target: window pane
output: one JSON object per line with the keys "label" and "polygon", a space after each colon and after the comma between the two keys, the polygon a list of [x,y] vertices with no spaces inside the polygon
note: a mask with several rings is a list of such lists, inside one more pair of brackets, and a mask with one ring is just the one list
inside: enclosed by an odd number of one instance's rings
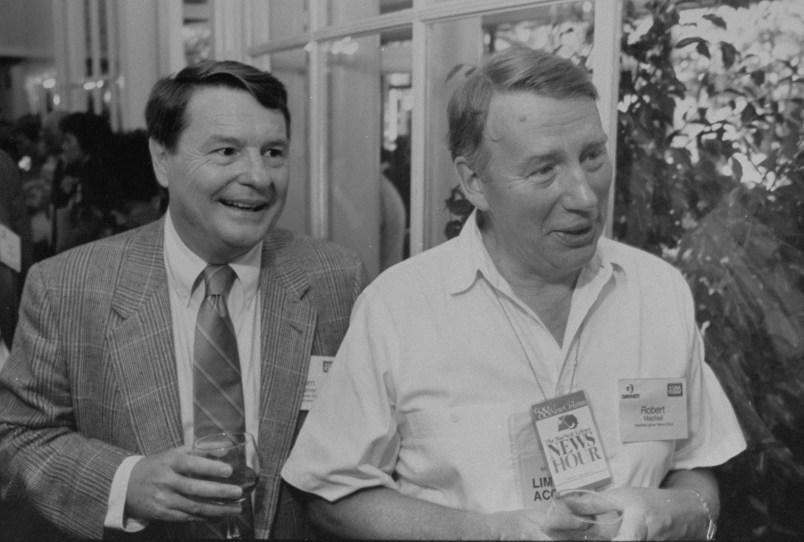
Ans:
{"label": "window pane", "polygon": [[592,49],[593,5],[591,1],[583,0],[572,2],[541,6],[483,17],[484,49],[488,52],[507,48],[512,41],[525,43],[533,48],[551,51],[566,57],[577,59],[580,64],[588,57]]}
{"label": "window pane", "polygon": [[323,43],[325,63],[328,124],[327,164],[331,206],[330,215],[331,239],[357,250],[361,256],[371,276],[405,256],[409,180],[409,153],[410,117],[412,106],[410,44],[405,35],[397,32],[394,36],[376,35],[354,38],[350,37]]}
{"label": "window pane", "polygon": [[359,19],[398,11],[412,8],[413,0],[328,0],[327,4],[328,20],[329,24],[347,23]]}
{"label": "window pane", "polygon": [[290,172],[290,183],[286,205],[280,218],[279,225],[300,233],[310,233],[310,185],[308,137],[308,66],[307,54],[302,48],[270,55],[270,71],[285,84],[288,94],[289,107],[291,119]]}

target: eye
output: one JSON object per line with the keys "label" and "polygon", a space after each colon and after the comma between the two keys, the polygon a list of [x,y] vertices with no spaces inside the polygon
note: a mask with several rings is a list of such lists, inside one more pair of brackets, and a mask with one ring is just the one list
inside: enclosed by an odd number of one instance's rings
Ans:
{"label": "eye", "polygon": [[557,172],[557,162],[550,161],[538,165],[531,169],[527,176],[528,181],[537,185],[546,185],[554,178]]}
{"label": "eye", "polygon": [[223,157],[231,157],[236,155],[237,149],[233,147],[221,147],[213,151],[214,153]]}
{"label": "eye", "polygon": [[543,177],[549,175],[555,168],[555,164],[547,164],[549,165],[544,165],[534,170],[531,174],[531,176]]}
{"label": "eye", "polygon": [[599,146],[591,149],[583,156],[583,162],[586,167],[591,170],[595,170],[602,166],[606,162],[607,156],[605,146]]}
{"label": "eye", "polygon": [[286,153],[286,147],[280,146],[272,146],[263,150],[263,157],[268,167],[281,167],[287,162]]}

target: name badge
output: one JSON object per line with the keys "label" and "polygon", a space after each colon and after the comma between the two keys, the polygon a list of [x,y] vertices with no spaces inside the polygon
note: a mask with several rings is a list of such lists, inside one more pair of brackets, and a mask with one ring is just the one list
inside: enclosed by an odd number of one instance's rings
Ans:
{"label": "name badge", "polygon": [[19,235],[4,225],[0,224],[0,262],[6,265],[15,271],[19,273],[21,269],[21,243]]}
{"label": "name badge", "polygon": [[308,372],[301,408],[302,411],[309,411],[319,394],[322,386],[333,362],[334,358],[330,356],[311,356]]}
{"label": "name badge", "polygon": [[654,379],[620,379],[618,386],[620,398],[619,407],[621,441],[625,443],[658,440],[672,440],[688,438],[687,386],[685,378],[658,378]]}
{"label": "name badge", "polygon": [[580,390],[531,406],[531,416],[556,490],[562,490],[584,488],[596,488],[611,482],[611,472],[591,408],[584,391]]}

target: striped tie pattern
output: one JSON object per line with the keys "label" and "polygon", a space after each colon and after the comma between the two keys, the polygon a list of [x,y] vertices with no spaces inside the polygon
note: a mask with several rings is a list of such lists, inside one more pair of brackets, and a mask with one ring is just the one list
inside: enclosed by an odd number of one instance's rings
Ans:
{"label": "striped tie pattern", "polygon": [[207,434],[221,432],[245,432],[244,406],[239,359],[234,329],[226,305],[226,298],[236,276],[233,270],[227,265],[208,265],[202,273],[206,289],[205,296],[199,309],[195,330],[194,353],[194,429],[196,438]]}
{"label": "striped tie pattern", "polygon": [[[205,287],[205,296],[199,309],[195,330],[194,351],[194,430],[196,438],[212,433],[226,432],[237,433],[245,431],[244,405],[240,365],[235,332],[227,308],[226,299],[236,276],[233,270],[227,265],[209,265],[201,272]],[[242,538],[248,539],[253,537],[253,511],[250,497],[243,504],[243,513],[236,518]],[[224,539],[226,530],[225,521],[209,521],[197,526],[196,533],[208,539]]]}

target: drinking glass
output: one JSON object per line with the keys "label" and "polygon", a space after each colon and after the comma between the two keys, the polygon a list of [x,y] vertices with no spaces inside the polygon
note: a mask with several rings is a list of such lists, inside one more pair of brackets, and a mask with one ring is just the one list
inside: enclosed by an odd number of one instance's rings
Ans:
{"label": "drinking glass", "polygon": [[[206,435],[195,440],[193,447],[193,454],[224,462],[232,467],[232,475],[226,478],[212,478],[211,480],[241,487],[243,496],[234,502],[242,503],[249,499],[257,484],[259,477],[259,466],[255,440],[252,434],[245,432],[243,433],[217,433]],[[226,540],[235,540],[243,538],[237,517],[227,517],[225,521],[226,534]]]}
{"label": "drinking glass", "polygon": [[[617,534],[622,518],[622,510],[620,505],[611,498],[602,493],[593,490],[579,489],[560,490],[555,493],[545,518],[543,530],[554,540],[609,540]],[[610,508],[595,515],[584,513],[584,508],[581,504],[583,499],[596,498],[599,505],[602,498]]]}

